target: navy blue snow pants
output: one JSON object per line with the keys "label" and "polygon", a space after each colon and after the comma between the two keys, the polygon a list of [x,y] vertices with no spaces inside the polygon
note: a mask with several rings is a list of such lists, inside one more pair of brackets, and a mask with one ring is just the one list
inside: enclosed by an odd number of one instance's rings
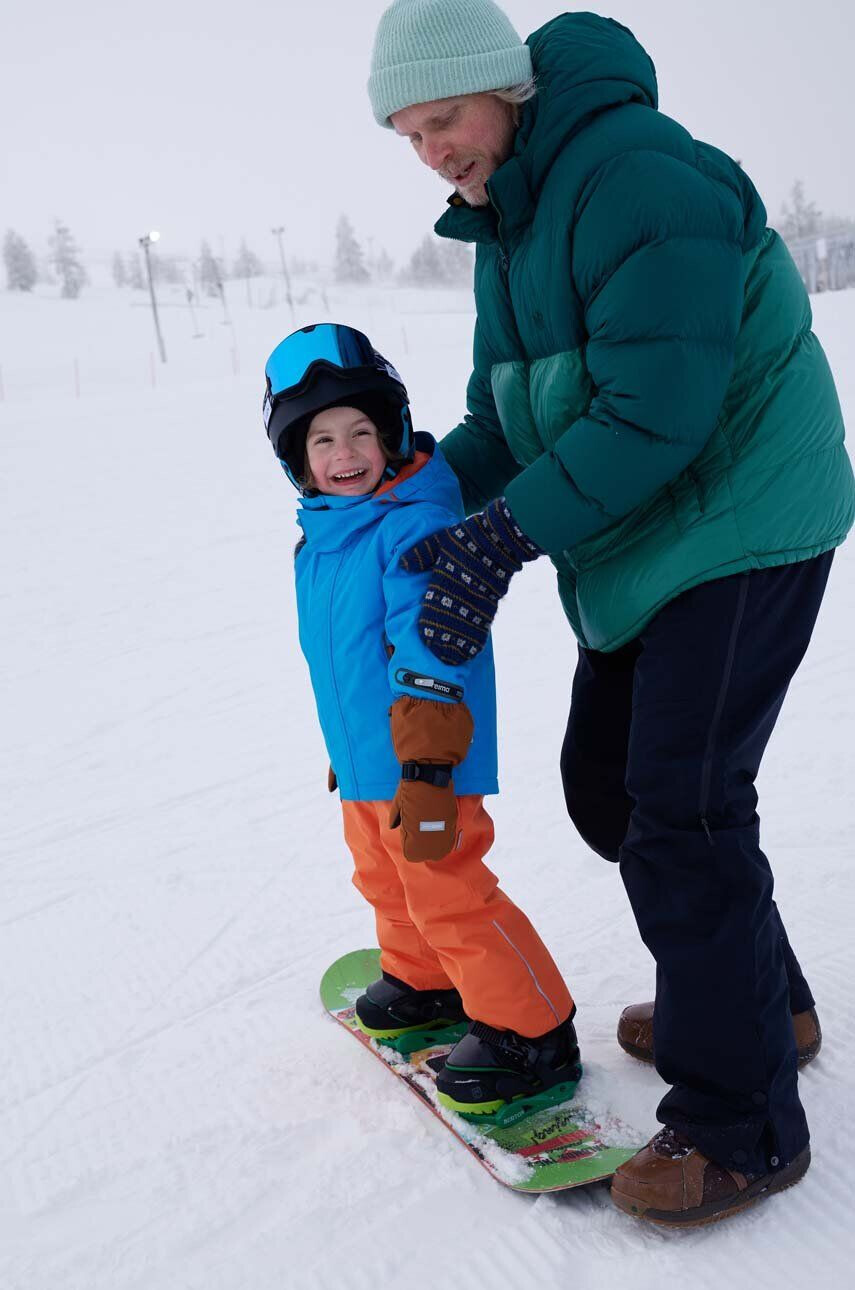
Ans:
{"label": "navy blue snow pants", "polygon": [[775,903],[771,868],[760,846],[755,778],[790,682],[808,647],[834,554],[830,552],[804,562],[722,578],[694,587],[665,606],[635,640],[611,654],[580,649],[560,767],[568,810],[583,839],[604,858],[617,861],[641,935],[656,961],[655,1051],[657,1071],[671,1087],[657,1109],[657,1119],[687,1134],[703,1153],[721,1165],[752,1173],[784,1166],[805,1147],[810,1136],[797,1088],[797,1058],[790,1014],[812,1007],[813,997],[792,950]]}

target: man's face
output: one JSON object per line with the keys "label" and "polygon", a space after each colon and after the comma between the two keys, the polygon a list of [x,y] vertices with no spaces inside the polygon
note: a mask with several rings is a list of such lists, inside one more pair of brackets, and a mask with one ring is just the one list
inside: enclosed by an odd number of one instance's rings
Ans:
{"label": "man's face", "polygon": [[398,110],[390,119],[397,133],[408,138],[420,160],[453,186],[470,206],[482,206],[488,203],[486,184],[489,178],[511,155],[516,127],[514,107],[487,92],[434,101]]}

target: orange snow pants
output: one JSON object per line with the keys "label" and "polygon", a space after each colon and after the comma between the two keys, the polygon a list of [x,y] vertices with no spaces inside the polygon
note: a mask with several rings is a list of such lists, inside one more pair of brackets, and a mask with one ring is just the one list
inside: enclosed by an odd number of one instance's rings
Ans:
{"label": "orange snow pants", "polygon": [[482,861],[494,839],[493,823],[479,795],[458,797],[458,841],[455,849],[439,862],[412,863],[404,859],[399,831],[388,828],[389,801],[343,801],[344,837],[355,861],[354,884],[375,910],[382,969],[416,989],[458,989],[468,1016],[500,1029],[510,1029],[528,1038],[539,1036],[567,1019],[574,1004],[557,966],[525,914],[499,889],[498,880]]}

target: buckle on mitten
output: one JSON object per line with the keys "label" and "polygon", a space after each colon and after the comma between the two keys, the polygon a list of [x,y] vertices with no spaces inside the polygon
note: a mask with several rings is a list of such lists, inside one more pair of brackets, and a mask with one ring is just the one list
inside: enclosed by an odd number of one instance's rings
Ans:
{"label": "buckle on mitten", "polygon": [[406,782],[418,781],[442,788],[447,787],[451,781],[451,775],[452,769],[451,765],[432,765],[409,761],[401,764],[401,779]]}

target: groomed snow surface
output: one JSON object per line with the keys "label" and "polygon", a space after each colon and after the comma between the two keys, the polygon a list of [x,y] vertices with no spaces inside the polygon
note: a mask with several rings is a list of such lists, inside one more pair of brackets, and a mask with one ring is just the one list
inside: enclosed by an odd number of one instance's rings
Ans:
{"label": "groomed snow surface", "polygon": [[[463,1290],[689,1286],[849,1286],[853,1243],[853,934],[853,647],[855,546],[839,552],[814,642],[789,696],[760,777],[761,815],[782,913],[818,999],[826,1046],[801,1078],[815,1161],[803,1184],[727,1223],[684,1233],[655,1230],[615,1211],[603,1186],[533,1200],[496,1184],[410,1094],[324,1014],[316,992],[324,968],[345,951],[374,943],[372,916],[349,884],[350,868],[296,632],[292,575],[295,497],[269,450],[260,421],[262,362],[292,324],[285,305],[250,309],[235,288],[230,327],[215,301],[199,312],[200,338],[179,295],[163,301],[168,364],[149,366],[154,334],[144,295],[102,288],[69,303],[44,286],[31,297],[0,295],[3,613],[0,1138],[1,1290],[356,1290],[444,1284]],[[591,1088],[643,1137],[655,1131],[660,1078],[616,1048],[613,1029],[624,1004],[652,996],[653,964],[638,937],[616,869],[589,853],[566,820],[557,768],[575,648],[544,561],[517,578],[496,627],[503,795],[491,801],[498,832],[491,863],[552,948],[579,1004],[578,1027]],[[472,339],[469,292],[330,292],[330,315],[363,327],[405,374],[419,426],[443,435],[461,414]],[[855,425],[855,291],[814,300],[816,323]],[[298,308],[298,323],[325,313],[315,293]]]}

